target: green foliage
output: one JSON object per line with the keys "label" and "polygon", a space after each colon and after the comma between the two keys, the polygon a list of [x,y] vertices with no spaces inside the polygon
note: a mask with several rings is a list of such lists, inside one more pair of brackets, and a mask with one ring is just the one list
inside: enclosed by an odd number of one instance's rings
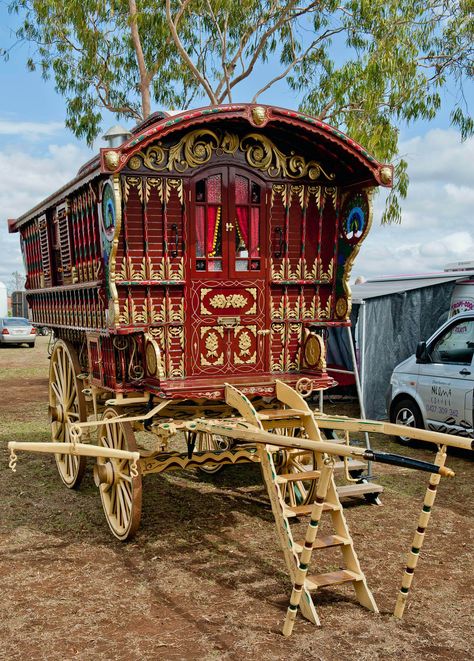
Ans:
{"label": "green foliage", "polygon": [[[464,97],[463,84],[474,76],[473,51],[474,35],[473,0],[344,0],[340,3],[325,0],[143,0],[11,0],[10,9],[20,13],[23,22],[17,36],[34,44],[36,49],[26,65],[31,69],[40,68],[44,77],[54,76],[57,91],[66,98],[67,124],[74,134],[91,143],[99,133],[104,107],[121,117],[139,120],[149,115],[152,100],[161,107],[187,107],[190,103],[206,97],[211,104],[231,102],[240,83],[253,80],[266,67],[268,79],[252,98],[254,102],[275,82],[284,78],[302,100],[301,108],[349,134],[382,161],[392,161],[398,153],[399,126],[421,119],[432,120],[439,111],[446,85],[451,85],[451,119],[464,138],[474,132],[474,124]],[[396,163],[396,185],[388,200],[384,221],[400,220],[399,196],[405,197],[408,183],[406,162]]]}

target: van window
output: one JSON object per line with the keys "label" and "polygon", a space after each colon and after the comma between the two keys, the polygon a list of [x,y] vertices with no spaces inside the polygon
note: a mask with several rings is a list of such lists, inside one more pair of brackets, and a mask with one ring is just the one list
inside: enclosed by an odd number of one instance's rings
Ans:
{"label": "van window", "polygon": [[434,344],[430,353],[431,361],[437,363],[471,364],[472,359],[474,352],[474,320],[461,321],[448,329]]}

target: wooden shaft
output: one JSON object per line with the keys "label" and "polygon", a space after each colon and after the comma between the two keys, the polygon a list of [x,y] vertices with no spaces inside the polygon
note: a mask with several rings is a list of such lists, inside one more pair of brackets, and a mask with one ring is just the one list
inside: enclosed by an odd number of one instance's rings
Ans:
{"label": "wooden shaft", "polygon": [[[423,506],[418,521],[418,525],[414,535],[412,545],[407,557],[407,565],[402,580],[402,584],[397,599],[394,611],[394,616],[401,619],[403,615],[414,574],[416,568],[430,518],[432,509],[436,496],[437,487],[440,481],[440,474],[431,474],[428,487],[426,491]],[[440,447],[436,456],[435,463],[440,466],[444,465],[446,458],[446,446]]]}
{"label": "wooden shaft", "polygon": [[50,442],[17,442],[13,441],[8,443],[8,448],[11,452],[17,450],[32,452],[95,457],[125,459],[132,461],[137,461],[141,458],[139,452],[134,452],[86,444],[76,443]]}
{"label": "wooden shaft", "polygon": [[352,431],[369,432],[381,433],[385,435],[403,436],[409,438],[462,449],[474,450],[474,440],[459,437],[429,430],[409,427],[381,421],[366,420],[358,419],[352,419],[341,416],[328,416],[315,413],[315,418],[319,427],[324,428]]}
{"label": "wooden shaft", "polygon": [[[227,420],[217,422],[209,420],[200,419],[185,424],[190,431],[202,431],[207,433],[216,434],[250,442],[282,447],[289,447],[314,451],[339,456],[347,456],[363,458],[369,460],[376,460],[381,453],[375,453],[359,447],[328,442],[284,436],[262,430],[255,426],[241,421],[237,422]],[[454,477],[454,472],[447,467],[426,463],[425,470],[432,469],[446,477]],[[408,458],[403,458],[403,465],[407,465]],[[392,459],[391,463],[396,463]]]}
{"label": "wooden shaft", "polygon": [[285,620],[282,631],[284,636],[290,636],[292,632],[299,605],[302,597],[304,582],[305,582],[322,512],[334,466],[333,460],[329,460],[324,462],[317,488],[316,496],[311,513],[311,517],[306,534],[303,549],[300,556],[299,564],[296,570],[295,579]]}

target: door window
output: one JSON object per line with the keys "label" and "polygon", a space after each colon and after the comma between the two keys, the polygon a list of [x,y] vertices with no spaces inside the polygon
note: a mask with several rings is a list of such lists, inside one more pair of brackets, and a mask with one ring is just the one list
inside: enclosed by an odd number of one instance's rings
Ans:
{"label": "door window", "polygon": [[460,320],[458,323],[451,327],[436,341],[430,353],[431,361],[437,363],[471,364],[474,351],[474,320],[468,320],[464,321]]}
{"label": "door window", "polygon": [[260,271],[260,214],[261,186],[240,175],[235,176],[235,208],[236,212],[235,243],[235,271]]}
{"label": "door window", "polygon": [[196,271],[219,272],[223,270],[222,253],[222,178],[219,173],[200,180],[195,183],[195,197],[196,207],[195,211],[196,233]]}

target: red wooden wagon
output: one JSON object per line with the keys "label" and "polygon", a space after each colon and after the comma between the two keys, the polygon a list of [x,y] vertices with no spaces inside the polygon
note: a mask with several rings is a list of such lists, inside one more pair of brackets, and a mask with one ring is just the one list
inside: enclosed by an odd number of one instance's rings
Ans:
{"label": "red wooden wagon", "polygon": [[[170,451],[167,441],[179,420],[227,414],[225,384],[233,385],[259,409],[275,399],[276,380],[305,395],[333,384],[325,363],[325,330],[330,326],[347,325],[351,304],[349,281],[352,264],[371,223],[373,188],[391,185],[392,167],[379,163],[359,145],[335,129],[307,115],[275,107],[235,104],[188,111],[172,116],[157,112],[133,131],[131,138],[117,148],[106,148],[79,170],[77,177],[23,216],[9,222],[10,231],[20,233],[27,274],[26,289],[33,322],[54,329],[55,342],[51,359],[49,400],[53,442],[68,443],[86,439],[98,419],[113,421],[126,411],[128,420],[99,425],[99,445],[137,452],[134,431],[152,431],[154,441],[148,449],[140,448],[140,463],[130,479],[130,466],[122,459],[127,485],[111,473],[112,460],[99,456],[95,471],[109,525],[116,536],[124,540],[136,531],[140,517],[141,475],[179,465],[200,465],[204,470],[215,471],[224,463],[256,459],[254,448],[236,448],[222,436],[187,431],[188,453]],[[75,453],[55,454],[60,475],[67,487],[79,487],[87,459]],[[288,486],[287,501],[303,505],[311,490],[304,481]],[[301,470],[305,460],[289,450],[278,461],[286,473]]]}

